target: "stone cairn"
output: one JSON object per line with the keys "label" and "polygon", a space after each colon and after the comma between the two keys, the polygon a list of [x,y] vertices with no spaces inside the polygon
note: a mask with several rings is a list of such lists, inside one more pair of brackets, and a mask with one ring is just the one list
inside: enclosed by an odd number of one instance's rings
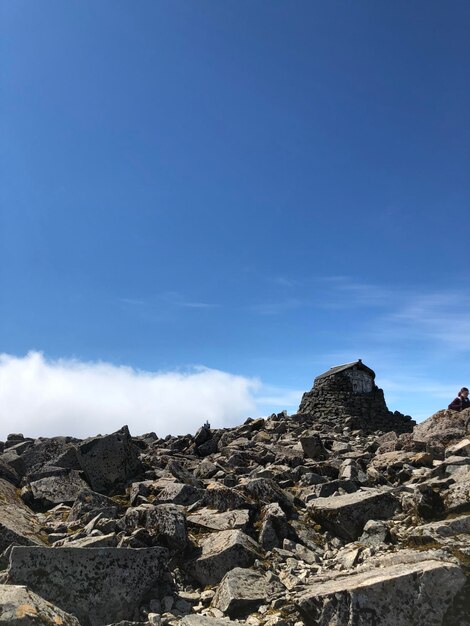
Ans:
{"label": "stone cairn", "polygon": [[397,411],[391,412],[387,407],[382,389],[378,388],[375,383],[375,372],[359,361],[334,367],[315,378],[313,388],[308,392],[304,393],[298,412],[302,414],[309,414],[321,420],[334,418],[339,423],[368,432],[380,430],[387,431],[392,430],[398,433],[412,432],[415,423],[411,417]]}

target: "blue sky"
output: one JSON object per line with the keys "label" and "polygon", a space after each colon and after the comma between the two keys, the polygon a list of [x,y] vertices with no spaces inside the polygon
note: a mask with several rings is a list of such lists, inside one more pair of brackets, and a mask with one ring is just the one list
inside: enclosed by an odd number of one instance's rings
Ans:
{"label": "blue sky", "polygon": [[[98,430],[103,406],[97,403],[101,366],[106,368],[109,406],[137,432],[155,420],[163,433],[194,426],[188,415],[197,401],[216,423],[240,423],[248,414],[295,408],[316,375],[334,365],[361,358],[374,370],[390,407],[423,418],[446,405],[462,385],[470,383],[470,288],[468,284],[470,169],[470,6],[468,2],[398,1],[139,0],[1,1],[1,66],[0,353],[0,392],[3,396],[2,427],[9,433],[15,424],[38,433],[49,413],[56,416],[51,428],[70,432],[85,413]],[[165,411],[154,388],[147,397],[139,386],[145,376],[156,383],[179,379],[182,386],[165,387]],[[129,385],[123,403],[111,402],[124,371]],[[89,374],[88,382],[71,382],[78,369]],[[145,403],[148,419],[131,421]],[[60,376],[72,376],[68,394]],[[205,404],[208,394],[215,394],[215,404]]]}

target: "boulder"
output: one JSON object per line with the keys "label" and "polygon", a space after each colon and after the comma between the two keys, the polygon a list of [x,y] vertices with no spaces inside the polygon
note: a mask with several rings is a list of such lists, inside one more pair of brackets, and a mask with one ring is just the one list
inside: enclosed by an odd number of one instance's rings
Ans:
{"label": "boulder", "polygon": [[399,564],[344,576],[340,576],[313,586],[296,601],[307,626],[321,626],[355,624],[361,625],[372,624],[383,626],[405,626],[425,624],[429,626],[442,626],[447,612],[452,606],[454,598],[465,585],[465,575],[457,565],[435,560],[429,560],[416,563]]}
{"label": "boulder", "polygon": [[159,548],[131,549],[109,548],[47,548],[14,546],[11,551],[9,567],[6,576],[6,583],[17,585],[25,585],[39,595],[77,617],[82,626],[101,626],[110,622],[133,618],[134,613],[139,607],[146,593],[157,585],[165,569],[167,554],[166,550]]}
{"label": "boulder", "polygon": [[81,626],[76,617],[65,612],[23,586],[5,585],[0,585],[0,623],[9,626]]}
{"label": "boulder", "polygon": [[359,542],[364,545],[377,548],[381,547],[390,541],[391,538],[389,530],[384,522],[377,520],[369,520],[364,527],[363,533],[359,539]]}
{"label": "boulder", "polygon": [[200,556],[188,564],[187,568],[189,573],[201,586],[212,585],[219,583],[226,573],[236,567],[248,567],[252,565],[255,559],[260,556],[260,547],[255,541],[241,531],[237,530],[230,530],[214,533],[205,538],[202,543]]}
{"label": "boulder", "polygon": [[79,520],[85,524],[92,520],[97,515],[101,513],[103,517],[112,519],[117,517],[120,507],[118,503],[104,495],[97,493],[88,488],[84,488],[78,495],[69,514],[68,521],[75,521]]}
{"label": "boulder", "polygon": [[204,486],[201,480],[197,478],[180,464],[176,461],[170,461],[165,469],[176,479],[177,482],[182,483],[193,486],[198,489],[202,489]]}
{"label": "boulder", "polygon": [[80,465],[86,476],[89,483],[94,491],[105,493],[125,483],[141,469],[141,464],[139,460],[139,450],[132,440],[128,429],[126,425],[120,430],[110,435],[94,437],[86,440],[78,446],[78,457]]}
{"label": "boulder", "polygon": [[346,459],[341,465],[339,469],[339,473],[338,478],[342,480],[353,480],[361,483],[365,483],[368,481],[366,472],[362,468],[355,460],[351,459]]}
{"label": "boulder", "polygon": [[293,530],[289,525],[286,515],[277,502],[273,502],[263,508],[261,515],[261,528],[259,534],[259,542],[263,549],[268,551],[274,548],[282,546],[285,539],[290,538],[292,539],[296,536]]}
{"label": "boulder", "polygon": [[319,460],[323,460],[328,457],[328,453],[324,446],[322,441],[319,435],[314,433],[306,433],[300,437],[300,443],[302,447],[305,457],[310,459]]}
{"label": "boulder", "polygon": [[266,478],[256,478],[248,481],[241,487],[246,494],[253,499],[262,504],[268,504],[276,501],[286,513],[293,509],[293,497],[278,486],[273,480]]}
{"label": "boulder", "polygon": [[[22,473],[29,479],[30,474],[34,474],[46,466],[50,465],[54,466],[58,466],[56,462],[59,459],[72,447],[72,454],[76,456],[74,449],[74,440],[69,437],[54,437],[49,439],[44,439],[40,438],[35,440],[33,445],[21,454]],[[80,469],[76,465],[72,469]]]}
{"label": "boulder", "polygon": [[0,553],[2,552],[12,544],[19,545],[44,545],[46,538],[41,531],[41,527],[32,512],[22,501],[19,497],[14,486],[9,482],[0,478]]}
{"label": "boulder", "polygon": [[320,498],[308,502],[307,506],[309,513],[315,521],[334,534],[348,541],[355,541],[361,534],[367,521],[372,519],[379,520],[388,519],[392,517],[399,507],[398,501],[390,490],[371,489],[366,491],[359,491],[355,493],[336,497]]}
{"label": "boulder", "polygon": [[189,524],[203,528],[220,531],[237,529],[244,530],[249,523],[250,515],[249,511],[245,509],[222,512],[206,508],[188,514],[187,519]]}
{"label": "boulder", "polygon": [[209,484],[203,492],[203,496],[200,504],[205,507],[215,509],[221,512],[227,511],[231,511],[235,509],[245,509],[249,508],[248,500],[241,494],[233,488],[223,486],[214,482]]}
{"label": "boulder", "polygon": [[158,501],[162,503],[171,503],[184,506],[189,506],[200,500],[203,495],[203,491],[200,489],[188,484],[182,483],[170,483],[158,494]]}
{"label": "boulder", "polygon": [[335,480],[329,481],[315,486],[314,491],[315,495],[320,498],[328,497],[339,491],[340,492],[353,493],[358,491],[358,487],[356,483],[351,480],[347,480],[337,479]]}
{"label": "boulder", "polygon": [[430,445],[438,444],[446,447],[458,442],[465,437],[468,431],[468,425],[470,421],[470,409],[466,409],[460,412],[456,412],[451,410],[443,410],[438,412],[416,426],[413,431],[413,441]]}
{"label": "boulder", "polygon": [[463,515],[450,519],[433,522],[412,528],[410,532],[407,536],[408,540],[418,544],[429,543],[433,541],[437,541],[460,534],[470,535],[470,515]]}
{"label": "boulder", "polygon": [[258,609],[260,605],[271,601],[274,594],[281,592],[283,588],[279,583],[269,582],[268,577],[250,569],[236,567],[230,571],[225,575],[218,588],[215,596],[212,602],[212,606],[233,618],[242,618]]}
{"label": "boulder", "polygon": [[0,478],[12,483],[12,484],[17,485],[19,482],[19,477],[17,473],[14,468],[10,466],[7,462],[0,460]]}
{"label": "boulder", "polygon": [[188,541],[185,512],[183,507],[170,504],[163,504],[155,505],[147,504],[134,508],[129,508],[123,520],[123,524],[127,530],[134,530],[140,527],[147,530],[153,543],[167,547],[173,552],[182,552],[186,547]]}
{"label": "boulder", "polygon": [[455,455],[456,456],[470,457],[470,438],[465,438],[453,445],[447,447],[445,451],[445,457],[447,458]]}
{"label": "boulder", "polygon": [[[452,478],[457,481],[450,486],[443,496],[444,505],[447,514],[453,514],[466,512],[470,512],[470,471],[469,471],[466,478],[462,477],[456,472],[452,473]],[[470,469],[468,466],[462,469]]]}
{"label": "boulder", "polygon": [[80,476],[79,472],[75,470],[71,471],[62,475],[46,477],[30,483],[30,487],[35,504],[39,506],[49,508],[57,504],[64,503],[69,504],[74,502],[82,490],[88,488],[87,484]]}

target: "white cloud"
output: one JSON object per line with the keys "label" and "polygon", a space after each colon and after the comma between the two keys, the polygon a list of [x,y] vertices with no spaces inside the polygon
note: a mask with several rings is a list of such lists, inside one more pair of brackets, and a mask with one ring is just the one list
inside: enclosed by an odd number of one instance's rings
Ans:
{"label": "white cloud", "polygon": [[41,353],[31,352],[23,357],[0,354],[0,438],[4,439],[9,432],[22,432],[26,436],[43,436],[66,435],[81,437],[112,432],[127,423],[132,434],[154,431],[159,435],[192,433],[207,420],[215,427],[240,424],[249,416],[255,417],[262,405],[256,396],[264,389],[259,380],[201,367],[196,367],[184,372],[148,372],[101,362],[83,362],[76,360],[48,360]]}

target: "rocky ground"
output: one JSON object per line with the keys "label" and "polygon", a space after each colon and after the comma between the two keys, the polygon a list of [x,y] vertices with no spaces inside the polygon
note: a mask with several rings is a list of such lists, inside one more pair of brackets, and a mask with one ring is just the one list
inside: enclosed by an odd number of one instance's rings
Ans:
{"label": "rocky ground", "polygon": [[441,411],[406,434],[354,430],[348,422],[305,414],[280,414],[246,422],[239,427],[218,430],[202,427],[193,435],[159,438],[153,433],[133,438],[126,427],[116,433],[82,441],[65,437],[32,439],[12,434],[0,449],[0,623],[15,625],[41,624],[81,626],[163,624],[189,626],[223,626],[234,622],[258,626],[391,626],[428,625],[468,626],[470,622],[470,441],[467,437],[470,409],[460,413]]}

